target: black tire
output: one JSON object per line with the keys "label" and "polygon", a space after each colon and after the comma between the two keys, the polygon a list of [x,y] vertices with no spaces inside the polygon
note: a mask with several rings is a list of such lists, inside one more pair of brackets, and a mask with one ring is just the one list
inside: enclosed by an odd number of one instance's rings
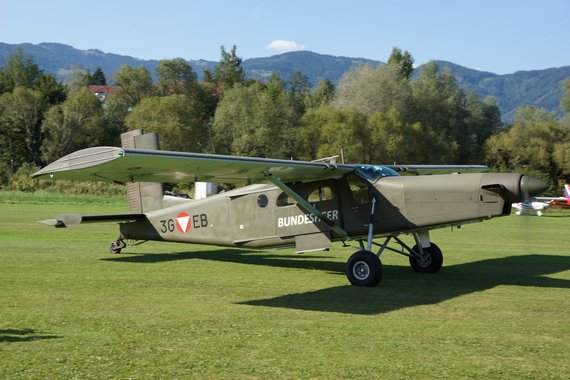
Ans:
{"label": "black tire", "polygon": [[116,241],[111,243],[109,249],[110,253],[115,254],[120,254],[123,248],[125,248],[126,245],[125,244],[122,240],[118,240]]}
{"label": "black tire", "polygon": [[376,287],[381,281],[383,273],[383,268],[380,260],[374,253],[364,250],[355,253],[348,259],[346,269],[346,275],[350,283],[355,286]]}
{"label": "black tire", "polygon": [[[427,248],[422,248],[425,255],[423,259],[421,259],[413,255],[409,258],[410,264],[414,271],[421,273],[437,273],[441,268],[443,264],[443,255],[441,249],[435,244],[431,242],[431,246]],[[419,252],[417,245],[413,247],[413,252]]]}

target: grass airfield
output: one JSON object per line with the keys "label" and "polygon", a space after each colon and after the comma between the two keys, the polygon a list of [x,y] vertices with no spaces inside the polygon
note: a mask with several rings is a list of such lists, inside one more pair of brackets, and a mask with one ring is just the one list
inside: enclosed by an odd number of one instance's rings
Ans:
{"label": "grass airfield", "polygon": [[122,255],[108,254],[108,245],[119,233],[115,224],[82,225],[72,229],[56,229],[35,223],[67,211],[94,214],[127,212],[120,199],[88,197],[45,198],[0,193],[0,379],[189,379],[272,379],[393,378],[570,379],[570,212],[548,212],[540,218],[511,216],[465,226],[459,230],[444,229],[431,232],[432,238],[444,252],[444,268],[436,275],[413,273],[405,257],[389,252],[383,254],[384,276],[379,288],[350,287],[344,273],[345,261],[358,245],[346,248],[336,243],[330,252],[297,255],[290,249],[259,251],[152,242],[126,249]]}

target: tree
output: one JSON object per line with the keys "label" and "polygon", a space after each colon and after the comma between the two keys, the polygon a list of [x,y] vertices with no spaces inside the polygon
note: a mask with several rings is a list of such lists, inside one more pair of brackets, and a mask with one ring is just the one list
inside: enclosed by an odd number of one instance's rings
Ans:
{"label": "tree", "polygon": [[170,60],[164,60],[160,61],[156,69],[156,73],[158,77],[158,83],[157,85],[159,93],[164,96],[172,94],[183,94],[193,92],[191,91],[197,87],[197,74],[193,71],[191,66],[182,58],[178,58]]}
{"label": "tree", "polygon": [[329,80],[325,79],[320,81],[318,85],[305,97],[306,108],[311,109],[317,108],[324,105],[329,105],[333,101],[335,94],[335,88],[333,84]]}
{"label": "tree", "polygon": [[148,132],[157,132],[160,136],[162,148],[166,150],[200,152],[209,151],[210,143],[208,128],[208,114],[203,104],[185,95],[176,94],[168,96],[144,98],[125,119],[128,129],[143,129]]}
{"label": "tree", "polygon": [[295,112],[300,115],[305,112],[305,100],[309,93],[311,89],[309,78],[301,72],[297,70],[290,75],[287,82],[287,86],[290,95],[294,104]]}
{"label": "tree", "polygon": [[77,150],[92,146],[99,145],[101,141],[105,136],[103,117],[103,113],[100,102],[86,87],[76,92],[69,95],[68,99],[63,103],[52,107],[47,111],[43,125],[46,136],[42,146],[42,157],[46,162],[50,162],[62,156]]}
{"label": "tree", "polygon": [[51,75],[44,74],[37,83],[35,88],[41,93],[49,105],[53,105],[58,104],[64,102],[67,96],[67,90],[63,84]]}
{"label": "tree", "polygon": [[123,64],[115,74],[114,79],[115,84],[121,88],[117,92],[117,96],[123,97],[131,106],[134,106],[140,102],[143,98],[151,96],[153,92],[153,87],[152,78],[149,72],[142,66],[135,68],[127,64]]}
{"label": "tree", "polygon": [[440,72],[436,62],[430,62],[422,67],[419,78],[411,83],[413,98],[413,114],[412,119],[419,122],[431,134],[449,142],[449,148],[442,151],[437,163],[450,163],[467,164],[480,158],[480,151],[475,146],[485,140],[498,126],[500,118],[498,108],[489,99],[486,103],[481,103],[480,99],[468,91],[458,87],[455,78],[448,69]]}
{"label": "tree", "polygon": [[220,86],[224,89],[228,89],[237,84],[245,84],[245,74],[243,68],[241,67],[242,59],[236,55],[236,48],[235,44],[230,52],[226,52],[224,46],[221,46],[221,60],[215,67],[213,75],[207,73],[207,77],[211,79],[216,85]]}
{"label": "tree", "polygon": [[295,139],[299,116],[295,111],[295,107],[291,97],[284,89],[284,82],[276,75],[264,86],[258,82],[249,86],[237,85],[230,89],[225,90],[224,95],[217,107],[213,122],[214,141],[217,153],[223,153],[250,156],[281,158],[292,158],[295,154]]}
{"label": "tree", "polygon": [[385,113],[376,112],[368,120],[367,127],[369,130],[369,152],[370,162],[375,163],[412,163],[423,164],[436,162],[440,162],[440,152],[448,149],[449,142],[444,140],[438,135],[431,133],[418,122],[413,123],[409,123],[402,119],[397,110],[392,109]]}
{"label": "tree", "polygon": [[570,127],[558,121],[555,114],[532,106],[518,109],[513,126],[489,138],[486,145],[486,159],[500,169],[513,170],[518,170],[538,176],[543,172],[552,184],[558,187],[560,179],[566,176],[570,176],[569,150],[570,146]]}
{"label": "tree", "polygon": [[90,75],[89,81],[89,85],[99,85],[103,86],[107,85],[106,78],[104,74],[104,73],[100,67],[97,67],[97,68],[93,74],[94,75]]}
{"label": "tree", "polygon": [[315,109],[310,109],[303,115],[297,137],[297,151],[301,159],[310,160],[339,155],[342,150],[346,162],[359,163],[366,163],[370,161],[368,157],[370,137],[368,133],[366,116],[355,109],[338,109],[328,106],[322,106]]}
{"label": "tree", "polygon": [[3,162],[7,163],[9,168],[14,172],[22,163],[29,162],[39,166],[42,162],[40,155],[40,150],[43,137],[41,126],[44,113],[47,107],[47,103],[42,93],[36,90],[30,89],[23,87],[16,87],[13,92],[3,94],[0,98],[0,149]]}
{"label": "tree", "polygon": [[90,81],[90,74],[89,70],[84,70],[76,66],[71,72],[65,82],[67,89],[71,92],[77,92],[84,88],[88,88]]}
{"label": "tree", "polygon": [[392,108],[396,109],[405,119],[411,108],[411,103],[410,90],[408,81],[402,78],[398,67],[387,65],[382,65],[375,68],[369,65],[364,65],[349,71],[342,76],[332,105],[337,108],[354,108],[365,115],[369,116],[376,112],[386,112]]}
{"label": "tree", "polygon": [[484,145],[486,140],[500,129],[502,125],[501,117],[499,108],[494,98],[488,97],[482,100],[477,95],[470,91],[466,91],[464,95],[463,102],[466,112],[463,122],[463,130],[458,132],[460,138],[457,139],[459,145],[459,162],[464,163],[481,163],[484,159]]}
{"label": "tree", "polygon": [[34,88],[42,76],[42,73],[37,64],[36,64],[30,59],[24,59],[23,54],[21,49],[18,49],[8,57],[7,63],[0,72],[0,94],[6,92],[12,92],[16,87],[30,88]]}
{"label": "tree", "polygon": [[288,80],[289,90],[291,94],[308,94],[311,89],[311,85],[308,77],[298,70],[296,70],[290,75]]}
{"label": "tree", "polygon": [[414,68],[414,60],[410,53],[406,50],[403,54],[400,48],[394,47],[390,56],[387,63],[391,66],[394,66],[397,70],[405,79],[409,80],[413,74]]}
{"label": "tree", "polygon": [[570,78],[566,78],[562,83],[563,93],[563,95],[561,99],[561,107],[563,111],[570,113]]}

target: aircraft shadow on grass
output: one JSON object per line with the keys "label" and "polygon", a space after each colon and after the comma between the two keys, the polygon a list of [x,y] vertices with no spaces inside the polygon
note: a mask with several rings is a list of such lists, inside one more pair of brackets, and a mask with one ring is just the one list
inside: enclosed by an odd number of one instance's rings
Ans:
{"label": "aircraft shadow on grass", "polygon": [[30,342],[38,340],[55,339],[61,338],[61,336],[47,335],[37,335],[39,334],[36,330],[32,329],[0,329],[0,343]]}
{"label": "aircraft shadow on grass", "polygon": [[[421,305],[433,305],[456,297],[486,290],[502,285],[570,289],[570,280],[551,278],[544,276],[570,270],[570,257],[544,254],[532,254],[485,260],[456,265],[444,266],[438,274],[424,274],[416,273],[408,266],[384,265],[384,278],[378,288],[365,288],[346,285],[302,293],[290,294],[269,299],[252,300],[240,303],[246,305],[356,314],[378,314]],[[187,252],[176,254],[152,254],[103,259],[108,261],[142,263],[156,263],[177,260],[197,259],[286,268],[313,269],[344,275],[345,263],[328,261],[325,256],[283,255],[233,249],[222,249],[205,252]]]}

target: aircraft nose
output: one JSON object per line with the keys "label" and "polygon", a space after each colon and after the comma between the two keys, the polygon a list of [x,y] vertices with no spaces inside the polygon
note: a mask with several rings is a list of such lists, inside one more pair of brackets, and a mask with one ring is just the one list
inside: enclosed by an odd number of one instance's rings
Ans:
{"label": "aircraft nose", "polygon": [[540,194],[549,188],[548,184],[543,181],[529,176],[523,175],[520,181],[520,187],[523,198],[527,198],[533,196],[539,195]]}

